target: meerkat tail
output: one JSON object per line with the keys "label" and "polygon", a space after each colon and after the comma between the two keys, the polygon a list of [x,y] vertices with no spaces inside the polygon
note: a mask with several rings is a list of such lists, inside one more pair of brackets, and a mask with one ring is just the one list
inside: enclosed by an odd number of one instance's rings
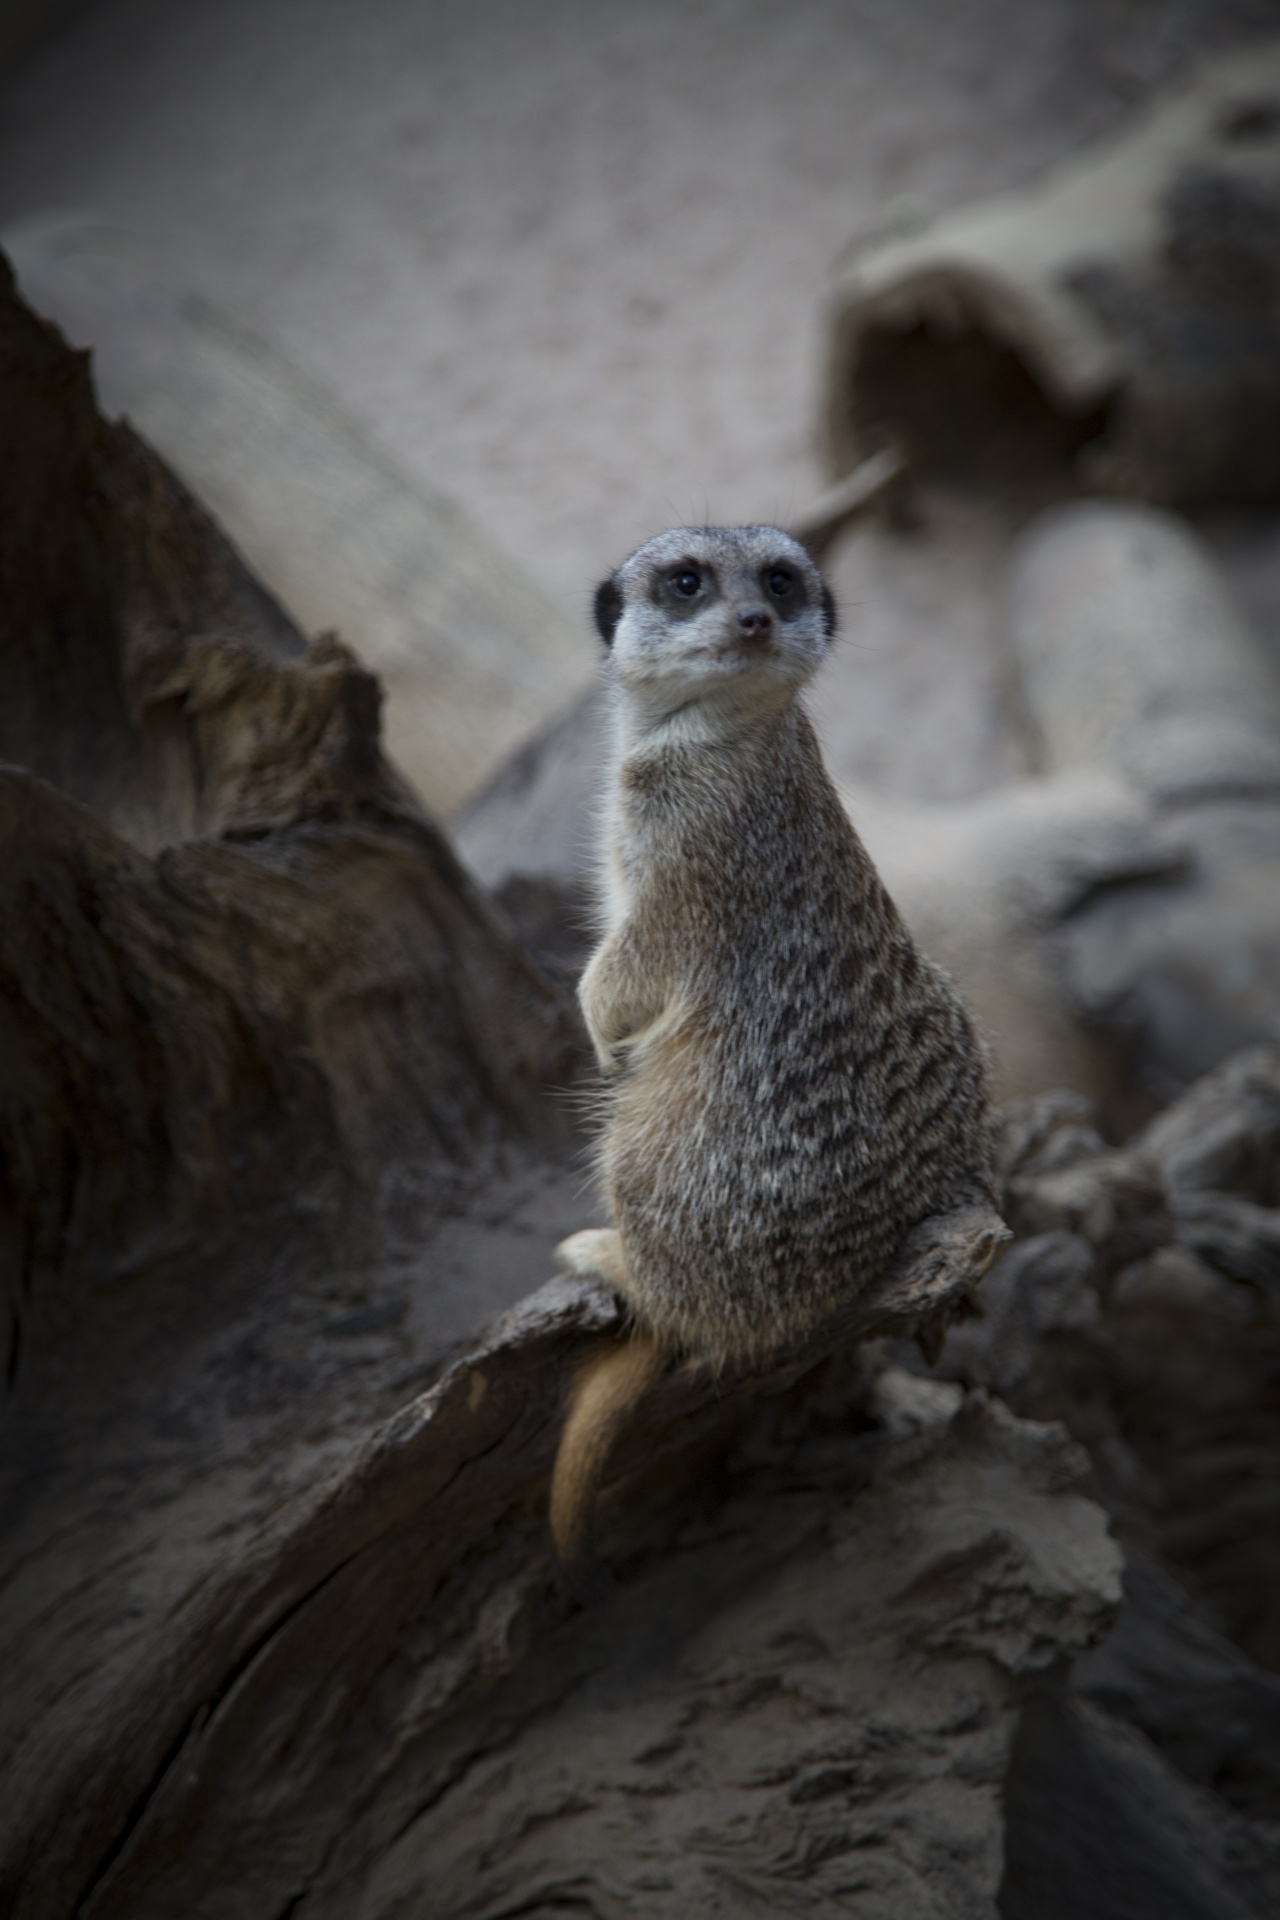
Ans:
{"label": "meerkat tail", "polygon": [[667,1364],[667,1353],[647,1335],[633,1335],[592,1355],[584,1362],[574,1383],[552,1478],[550,1508],[551,1529],[558,1557],[571,1581],[590,1566],[590,1531],[594,1498],[614,1442],[636,1406],[658,1380]]}

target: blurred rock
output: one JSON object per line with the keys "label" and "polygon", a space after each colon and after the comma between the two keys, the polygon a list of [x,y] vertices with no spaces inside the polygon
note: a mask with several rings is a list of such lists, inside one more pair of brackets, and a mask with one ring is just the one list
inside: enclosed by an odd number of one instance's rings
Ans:
{"label": "blurred rock", "polygon": [[592,644],[442,490],[432,492],[366,438],[320,385],[207,301],[169,283],[120,236],[84,217],[50,215],[10,228],[2,237],[28,299],[91,351],[105,406],[125,413],[214,514],[256,573],[309,633],[335,629],[386,685],[388,752],[437,816],[450,814],[530,731],[569,703],[592,674]]}
{"label": "blurred rock", "polygon": [[1105,1641],[1075,1665],[1073,1690],[1096,1705],[1135,1724],[1186,1778],[1218,1795],[1239,1811],[1272,1824],[1273,1866],[1280,1870],[1280,1677],[1261,1670],[1203,1618],[1183,1588],[1155,1565],[1137,1556],[1125,1569],[1125,1604]]}
{"label": "blurred rock", "polygon": [[1057,508],[1035,520],[1016,545],[1008,570],[1009,627],[1021,696],[1037,743],[1039,769],[1047,774],[1088,767],[1108,768],[1162,807],[1280,790],[1280,681],[1232,598],[1216,564],[1185,522],[1150,507],[1088,500]]}
{"label": "blurred rock", "polygon": [[1235,1054],[1190,1089],[1143,1131],[1140,1151],[1157,1164],[1171,1192],[1176,1196],[1206,1191],[1244,1192],[1269,1205],[1280,1203],[1280,1060],[1274,1047],[1262,1046]]}
{"label": "blurred rock", "polygon": [[1005,1920],[1097,1915],[1165,1920],[1165,1916],[1267,1916],[1280,1900],[1280,1679],[1259,1669],[1210,1625],[1175,1580],[1140,1557],[1126,1567],[1124,1605],[1106,1641],[1075,1664],[1069,1696],[1060,1691],[1034,1697],[1023,1716],[1011,1765],[1007,1800],[1006,1869],[999,1907]]}
{"label": "blurred rock", "polygon": [[1049,475],[1070,486],[1073,468],[1088,486],[1169,502],[1273,500],[1280,496],[1280,113],[1280,48],[1258,44],[1207,65],[1123,135],[1063,164],[1043,182],[869,244],[845,266],[834,286],[825,404],[831,471],[845,475],[887,435],[904,446],[915,467],[1017,490]]}
{"label": "blurred rock", "polygon": [[1068,1695],[1037,1695],[1023,1714],[1010,1770],[1006,1867],[999,1906],[1002,1920],[1202,1920],[1267,1920],[1280,1890],[1280,1858],[1270,1840],[1191,1785],[1136,1729]]}
{"label": "blurred rock", "polygon": [[1280,1672],[1280,1469],[1280,1215],[1271,1203],[1277,1183],[1273,1091],[1280,1082],[1280,1048],[1238,1055],[1188,1092],[1118,1152],[1104,1145],[1079,1101],[1056,1097],[1018,1103],[1002,1115],[1007,1214],[1019,1237],[976,1290],[977,1315],[948,1334],[938,1370],[944,1378],[1000,1390],[1025,1418],[1061,1419],[1090,1450],[1098,1486],[1129,1544],[1154,1555],[1186,1581],[1210,1619],[1261,1665]]}
{"label": "blurred rock", "polygon": [[1072,1088],[1098,1103],[1110,1129],[1125,1131],[1142,1110],[1142,1098],[1120,1050],[1082,1018],[1064,988],[1053,940],[1083,900],[1179,873],[1185,862],[1184,849],[1161,828],[1150,807],[1115,777],[1089,769],[1053,778],[1030,780],[944,807],[913,806],[845,785],[842,798],[919,945],[953,974],[992,1052],[996,1098],[1009,1101],[1055,1088]]}
{"label": "blurred rock", "polygon": [[596,823],[607,742],[608,708],[604,682],[598,681],[569,712],[535,734],[497,770],[484,789],[469,802],[453,825],[451,837],[472,871],[489,888],[498,888],[515,876],[540,876],[570,887],[588,880],[597,857]]}
{"label": "blurred rock", "polygon": [[1144,1083],[1166,1099],[1239,1047],[1280,1034],[1280,680],[1230,599],[1214,562],[1186,525],[1151,508],[1094,502],[1055,509],[1034,523],[1015,550],[1010,569],[1010,630],[1022,692],[1049,774],[1097,772],[1122,779],[1153,811],[1162,831],[1186,853],[1184,871],[1099,889],[1063,916],[1051,945],[1052,962],[1073,1005],[1092,1025],[1113,1036]]}
{"label": "blurred rock", "polygon": [[0,70],[6,69],[17,61],[32,46],[44,37],[66,17],[83,8],[87,0],[8,0],[0,16]]}
{"label": "blurred rock", "polygon": [[1091,1329],[1102,1314],[1095,1281],[1096,1263],[1092,1247],[1078,1234],[1056,1231],[1021,1240],[1002,1259],[980,1293],[980,1316],[966,1321],[948,1335],[944,1348],[947,1370],[964,1377],[984,1379],[1006,1399],[1024,1383],[1034,1361],[1039,1340],[1047,1331]]}
{"label": "blurred rock", "polygon": [[[1002,1113],[999,1143],[1008,1217],[1020,1236],[977,1289],[977,1314],[949,1331],[932,1385],[998,1388],[1023,1417],[1061,1420],[1090,1451],[1094,1480],[1128,1556],[1125,1603],[1108,1638],[1074,1667],[1070,1680],[1031,1700],[1021,1722],[1007,1781],[1006,1870],[999,1903],[1006,1920],[1060,1916],[1270,1915],[1280,1893],[1280,1591],[1275,1574],[1280,1533],[1280,1315],[1274,1279],[1274,1194],[1280,1050],[1256,1048],[1224,1063],[1117,1152],[1105,1146],[1082,1099],[1059,1093],[1016,1103]],[[1089,1212],[1086,1231],[1034,1230],[1060,1206],[1063,1177],[1112,1193],[1120,1166],[1128,1207]]]}

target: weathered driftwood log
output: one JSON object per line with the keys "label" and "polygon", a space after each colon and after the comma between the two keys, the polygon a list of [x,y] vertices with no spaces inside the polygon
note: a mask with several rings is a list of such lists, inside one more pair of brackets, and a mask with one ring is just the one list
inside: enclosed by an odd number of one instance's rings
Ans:
{"label": "weathered driftwood log", "polygon": [[[598,1913],[730,1911],[794,1880],[832,1913],[840,1886],[864,1884],[890,1913],[991,1913],[1000,1872],[999,1790],[1019,1681],[1093,1639],[1114,1604],[1117,1559],[1097,1512],[1077,1489],[1082,1464],[1054,1431],[1021,1427],[996,1407],[879,1383],[884,1399],[814,1385],[775,1396],[753,1420],[732,1394],[654,1406],[628,1442],[609,1545],[625,1576],[615,1601],[567,1618],[547,1553],[544,1500],[564,1375],[612,1305],[549,1288],[468,1352],[420,1400],[318,1447],[271,1435],[265,1487],[239,1461],[227,1484],[153,1492],[143,1512],[102,1515],[61,1558],[78,1572],[76,1606],[25,1632],[20,1680],[5,1707],[20,1723],[6,1804],[16,1913],[121,1913],[391,1913],[409,1896],[442,1913],[493,1913],[577,1895]],[[51,1594],[49,1548],[18,1583],[17,1602]],[[93,1620],[128,1598],[131,1618]],[[42,1525],[66,1523],[56,1499]]]}
{"label": "weathered driftwood log", "polygon": [[96,417],[85,363],[19,304],[0,286],[0,608],[1,1140],[8,1351],[0,1592],[0,1886],[15,1916],[231,1915],[551,1912],[566,1899],[600,1914],[749,1910],[797,1892],[813,1911],[843,1912],[856,1889],[882,1914],[993,1915],[1001,1869],[1001,1784],[1023,1681],[1095,1639],[1116,1604],[1118,1557],[1065,1436],[853,1354],[863,1335],[928,1335],[969,1284],[962,1262],[926,1258],[890,1275],[832,1340],[757,1379],[671,1378],[620,1448],[600,1541],[620,1588],[601,1610],[574,1614],[556,1583],[544,1511],[566,1380],[619,1311],[610,1295],[554,1285],[459,1345],[486,1305],[537,1286],[556,1236],[583,1218],[569,1107],[578,1035],[570,1002],[517,944],[381,759],[375,684],[335,642],[306,645],[192,500],[129,429]]}
{"label": "weathered driftwood log", "polygon": [[1066,163],[1043,183],[877,241],[860,250],[836,279],[824,411],[833,475],[845,475],[889,434],[921,469],[1015,485],[1039,468],[1069,476],[1073,462],[1086,486],[1166,501],[1275,499],[1280,493],[1280,330],[1275,299],[1280,276],[1280,47],[1250,47],[1207,66],[1126,134]]}

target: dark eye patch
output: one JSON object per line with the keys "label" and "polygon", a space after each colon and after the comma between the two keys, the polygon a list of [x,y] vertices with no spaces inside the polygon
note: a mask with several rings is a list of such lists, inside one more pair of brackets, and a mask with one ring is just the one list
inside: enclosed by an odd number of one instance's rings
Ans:
{"label": "dark eye patch", "polygon": [[612,646],[616,629],[623,611],[623,591],[615,573],[606,578],[596,589],[593,606],[595,624],[600,637],[606,647]]}
{"label": "dark eye patch", "polygon": [[764,578],[767,589],[776,598],[783,599],[792,593],[796,584],[796,577],[792,570],[783,566],[776,566],[766,570]]}

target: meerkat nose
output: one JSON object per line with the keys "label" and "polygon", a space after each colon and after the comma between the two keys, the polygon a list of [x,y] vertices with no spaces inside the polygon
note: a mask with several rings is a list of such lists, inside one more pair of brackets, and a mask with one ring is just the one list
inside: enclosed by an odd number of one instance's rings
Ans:
{"label": "meerkat nose", "polygon": [[766,608],[759,606],[748,606],[739,610],[736,617],[738,629],[744,638],[753,639],[767,636],[772,624],[772,617]]}

